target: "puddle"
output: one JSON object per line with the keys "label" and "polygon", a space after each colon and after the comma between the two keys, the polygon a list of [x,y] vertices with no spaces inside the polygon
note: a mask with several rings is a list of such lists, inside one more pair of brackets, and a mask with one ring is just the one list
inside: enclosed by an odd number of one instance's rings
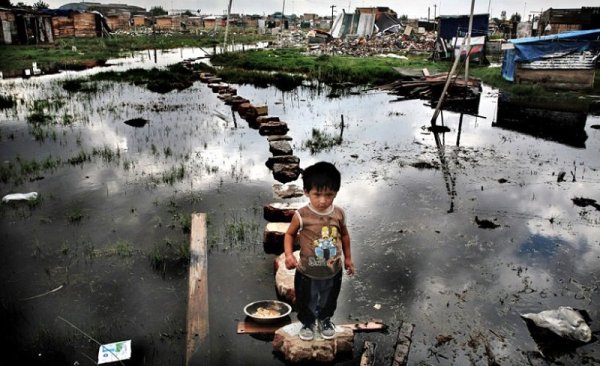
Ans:
{"label": "puddle", "polygon": [[[234,333],[245,303],[274,297],[273,255],[264,253],[262,242],[262,206],[273,201],[272,185],[276,183],[265,164],[270,155],[268,141],[199,81],[184,91],[159,94],[128,84],[99,83],[96,92],[70,94],[63,90],[60,77],[47,77],[2,82],[3,92],[18,98],[16,108],[0,110],[0,151],[3,163],[1,194],[37,191],[41,198],[37,205],[0,205],[0,230],[5,234],[0,256],[3,343],[11,347],[10,360],[47,364],[84,362],[97,356],[97,345],[63,321],[63,317],[103,344],[132,338],[133,364],[183,363],[185,346],[187,271],[177,250],[189,242],[186,219],[192,211],[208,213],[210,332],[210,364],[283,364],[268,341]],[[387,93],[360,89],[331,99],[329,88],[301,88],[288,92],[239,84],[237,94],[269,107],[269,113],[288,123],[293,150],[304,167],[322,159],[334,162],[342,172],[343,184],[336,201],[347,210],[357,275],[345,278],[336,316],[337,323],[380,318],[388,325],[388,333],[356,334],[354,356],[337,364],[357,364],[364,339],[376,341],[378,364],[390,364],[398,327],[403,320],[416,324],[408,363],[442,365],[484,362],[492,357],[501,364],[523,364],[536,346],[518,313],[536,312],[564,305],[589,310],[596,331],[599,317],[600,213],[594,207],[574,205],[572,198],[600,199],[600,132],[590,126],[600,124],[600,117],[587,115],[582,128],[587,137],[583,144],[498,126],[498,92],[484,86],[477,116],[445,112],[437,119],[451,130],[440,136],[445,151],[437,149],[433,134],[427,130],[433,111],[420,100],[393,102]],[[314,128],[330,136],[340,135],[342,117],[345,125],[340,143],[312,154],[306,146]],[[565,362],[600,362],[598,342],[579,347]],[[42,124],[28,123],[35,101],[48,100],[42,109],[52,122]],[[479,228],[474,217],[500,225],[493,229]],[[124,123],[138,119],[148,121],[138,127]]]}

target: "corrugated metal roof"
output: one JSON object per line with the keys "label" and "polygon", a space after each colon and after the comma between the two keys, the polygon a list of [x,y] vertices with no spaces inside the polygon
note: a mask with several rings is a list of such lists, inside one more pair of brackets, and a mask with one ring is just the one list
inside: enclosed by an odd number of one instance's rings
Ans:
{"label": "corrugated metal roof", "polygon": [[356,33],[359,36],[370,36],[372,35],[375,22],[375,14],[366,14],[364,13],[360,15],[360,16]]}
{"label": "corrugated metal roof", "polygon": [[573,53],[569,54],[559,53],[549,55],[545,58],[527,63],[521,63],[520,67],[524,69],[535,69],[539,70],[546,69],[594,69],[598,55],[591,52],[585,52],[581,53]]}

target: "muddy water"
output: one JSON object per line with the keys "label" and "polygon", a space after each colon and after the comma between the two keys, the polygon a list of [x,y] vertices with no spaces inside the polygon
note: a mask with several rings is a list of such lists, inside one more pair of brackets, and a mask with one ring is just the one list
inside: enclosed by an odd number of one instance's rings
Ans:
{"label": "muddy water", "polygon": [[[276,182],[264,164],[270,155],[267,141],[200,82],[187,90],[160,95],[129,84],[99,83],[95,92],[69,94],[61,88],[61,76],[46,78],[3,82],[2,92],[19,98],[16,108],[0,111],[1,155],[3,163],[59,161],[53,166],[26,174],[14,173],[0,183],[2,194],[36,191],[42,197],[38,205],[2,204],[0,214],[3,237],[0,255],[3,341],[14,361],[44,364],[93,364],[100,343],[133,339],[133,364],[183,364],[188,273],[177,250],[188,242],[185,219],[192,212],[208,213],[210,338],[202,353],[204,364],[283,364],[266,339],[235,334],[245,303],[274,296],[273,255],[264,253],[262,245],[262,205],[273,201],[272,185]],[[404,321],[416,324],[408,363],[441,365],[460,364],[525,364],[528,353],[538,349],[519,313],[536,312],[565,305],[588,310],[598,331],[600,243],[600,212],[591,206],[577,207],[571,200],[579,196],[600,200],[600,131],[591,127],[600,124],[599,116],[587,116],[584,129],[587,139],[576,147],[497,124],[498,92],[485,87],[477,116],[443,112],[443,122],[451,131],[442,135],[443,150],[436,147],[434,136],[427,130],[433,111],[420,100],[389,103],[394,98],[382,92],[365,90],[331,99],[327,88],[302,88],[289,92],[238,85],[238,93],[256,104],[267,103],[270,113],[289,123],[293,147],[303,167],[320,160],[334,161],[343,173],[343,185],[336,202],[347,210],[357,275],[345,278],[336,316],[337,323],[380,317],[388,327],[387,332],[356,335],[354,356],[337,363],[356,365],[364,339],[377,342],[378,364],[389,364],[399,324]],[[570,355],[555,354],[556,360],[569,364],[600,363],[600,348],[596,342],[579,347]],[[340,135],[342,117],[344,125],[341,144],[313,154],[303,146],[315,128],[332,136]],[[27,122],[36,100],[49,100],[43,112],[54,121],[39,128]],[[135,117],[149,120],[145,127],[135,128],[123,123]],[[476,218],[500,225],[494,229],[478,228]],[[566,172],[564,181],[558,182],[559,172]]]}

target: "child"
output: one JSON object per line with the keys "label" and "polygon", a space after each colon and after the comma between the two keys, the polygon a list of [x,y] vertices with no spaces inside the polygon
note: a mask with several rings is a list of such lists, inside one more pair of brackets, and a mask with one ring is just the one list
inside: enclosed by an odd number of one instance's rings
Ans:
{"label": "child", "polygon": [[[346,224],[344,210],[332,204],[341,185],[341,174],[333,164],[326,162],[320,162],[306,168],[302,174],[304,195],[309,198],[309,203],[296,211],[284,238],[285,262],[287,269],[297,268],[294,281],[298,318],[303,325],[298,336],[303,340],[312,340],[314,336],[314,323],[318,319],[318,328],[323,339],[332,339],[335,335],[335,326],[331,320],[337,305],[337,299],[341,288],[342,272],[342,252],[344,257],[344,267],[350,275],[354,273],[350,247],[350,237]],[[300,262],[293,256],[293,245],[297,238],[300,246]]]}

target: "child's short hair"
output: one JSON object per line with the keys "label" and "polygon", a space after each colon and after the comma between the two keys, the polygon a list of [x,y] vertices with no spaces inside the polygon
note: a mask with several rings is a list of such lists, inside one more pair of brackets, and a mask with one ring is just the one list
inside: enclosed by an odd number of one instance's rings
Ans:
{"label": "child's short hair", "polygon": [[341,175],[337,168],[332,164],[328,162],[319,162],[304,169],[302,174],[303,184],[303,188],[305,191],[309,191],[313,188],[319,190],[326,189],[330,189],[337,192],[340,188],[341,182]]}

